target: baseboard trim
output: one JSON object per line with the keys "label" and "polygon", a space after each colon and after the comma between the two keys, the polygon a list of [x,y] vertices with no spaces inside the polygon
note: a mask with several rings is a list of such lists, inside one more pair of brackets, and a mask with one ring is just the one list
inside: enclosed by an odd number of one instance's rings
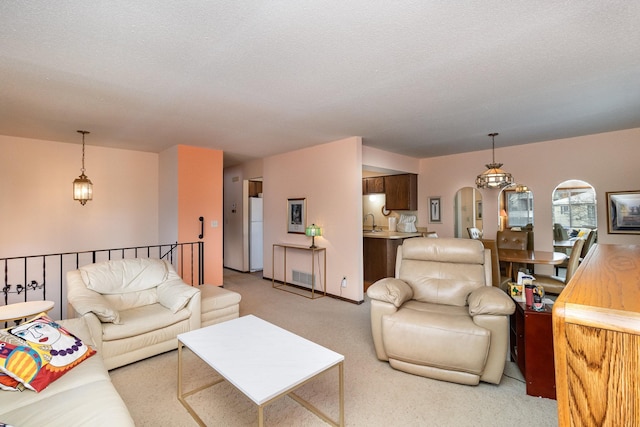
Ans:
{"label": "baseboard trim", "polygon": [[[347,302],[358,305],[364,304],[364,300],[359,301],[350,299],[337,295],[327,292],[325,296],[335,299]],[[286,286],[291,286],[296,288],[310,292],[309,288],[287,282]],[[275,283],[284,284],[284,282],[280,280],[273,280],[269,277],[263,276],[263,280],[266,280]]]}

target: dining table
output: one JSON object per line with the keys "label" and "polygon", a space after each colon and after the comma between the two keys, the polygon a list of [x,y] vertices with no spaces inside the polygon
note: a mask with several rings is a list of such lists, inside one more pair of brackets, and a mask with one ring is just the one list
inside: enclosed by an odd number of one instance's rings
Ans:
{"label": "dining table", "polygon": [[561,252],[550,251],[530,250],[504,249],[498,249],[498,255],[499,261],[508,263],[507,274],[510,277],[515,280],[518,273],[513,271],[513,264],[534,264],[557,265],[562,264],[567,259],[567,255]]}

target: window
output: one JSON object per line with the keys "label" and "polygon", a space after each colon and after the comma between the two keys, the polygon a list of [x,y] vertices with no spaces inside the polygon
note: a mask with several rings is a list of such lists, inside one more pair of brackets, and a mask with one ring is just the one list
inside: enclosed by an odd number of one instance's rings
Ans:
{"label": "window", "polygon": [[554,190],[553,197],[553,222],[561,225],[566,229],[589,228],[593,229],[597,227],[596,196],[594,188],[589,184],[583,181],[567,181],[561,184]]}

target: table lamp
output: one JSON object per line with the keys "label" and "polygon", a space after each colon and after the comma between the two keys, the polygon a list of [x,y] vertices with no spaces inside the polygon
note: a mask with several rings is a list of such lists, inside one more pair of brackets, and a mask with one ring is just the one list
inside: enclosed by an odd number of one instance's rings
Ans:
{"label": "table lamp", "polygon": [[315,224],[311,224],[311,225],[306,227],[305,231],[305,235],[307,236],[311,236],[312,238],[312,244],[309,248],[317,248],[317,246],[315,246],[315,238],[316,236],[320,236],[322,235],[321,228]]}

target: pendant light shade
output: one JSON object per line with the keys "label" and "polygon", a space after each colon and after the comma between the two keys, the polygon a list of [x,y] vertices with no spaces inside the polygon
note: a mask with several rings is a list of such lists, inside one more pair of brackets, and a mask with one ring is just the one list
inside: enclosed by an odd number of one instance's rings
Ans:
{"label": "pendant light shade", "polygon": [[73,198],[78,201],[84,206],[88,200],[92,200],[92,183],[89,178],[85,174],[84,160],[85,158],[85,135],[91,132],[81,130],[76,131],[82,134],[82,162],[81,175],[73,181]]}
{"label": "pendant light shade", "polygon": [[499,168],[504,164],[495,162],[495,137],[499,133],[491,133],[487,135],[492,138],[492,163],[485,165],[488,170],[477,176],[476,181],[477,188],[503,188],[509,185],[513,184],[514,180],[511,174]]}

